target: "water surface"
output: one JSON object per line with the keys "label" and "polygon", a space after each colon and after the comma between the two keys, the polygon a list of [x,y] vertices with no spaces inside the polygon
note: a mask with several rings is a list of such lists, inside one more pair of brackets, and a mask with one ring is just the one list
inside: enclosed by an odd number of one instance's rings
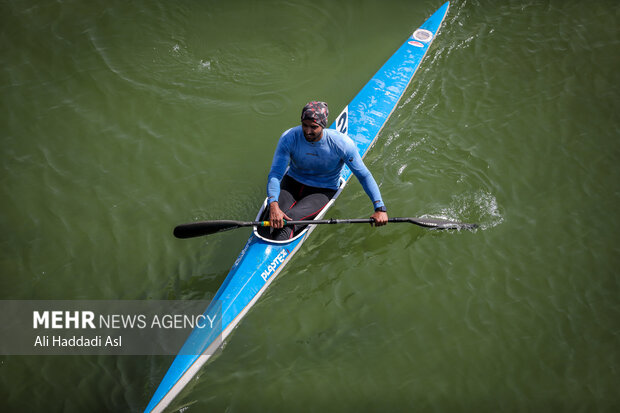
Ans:
{"label": "water surface", "polygon": [[[225,411],[618,411],[620,305],[618,301],[620,166],[620,32],[620,8],[616,1],[454,1],[439,36],[366,162],[379,183],[391,216],[430,215],[481,223],[478,232],[442,233],[397,224],[376,230],[364,226],[320,227],[228,340],[224,349],[174,403],[173,409]],[[1,2],[0,70],[2,142],[0,270],[2,299],[208,299],[214,295],[249,235],[243,230],[180,242],[170,235],[174,225],[201,219],[252,219],[262,199],[274,147],[281,132],[297,123],[300,109],[309,100],[324,99],[337,114],[412,31],[442,4],[429,1],[360,1],[344,2],[258,1],[100,2]],[[12,411],[141,411],[170,363],[171,357],[1,357],[0,362],[0,405]],[[353,180],[328,215],[337,218],[368,217],[371,207],[360,185]]]}

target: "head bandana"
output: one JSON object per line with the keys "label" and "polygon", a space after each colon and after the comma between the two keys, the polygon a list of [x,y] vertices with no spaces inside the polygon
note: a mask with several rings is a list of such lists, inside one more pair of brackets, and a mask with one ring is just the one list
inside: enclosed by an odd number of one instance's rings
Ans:
{"label": "head bandana", "polygon": [[315,122],[324,128],[328,127],[327,126],[328,116],[328,106],[325,102],[313,101],[305,105],[302,111],[301,118],[301,122],[307,119]]}

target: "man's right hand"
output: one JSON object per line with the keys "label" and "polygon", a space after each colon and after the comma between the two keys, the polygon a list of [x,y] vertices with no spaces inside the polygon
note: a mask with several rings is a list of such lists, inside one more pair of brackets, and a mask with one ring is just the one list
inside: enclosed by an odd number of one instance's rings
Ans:
{"label": "man's right hand", "polygon": [[287,221],[293,220],[285,214],[279,207],[278,201],[273,201],[269,206],[270,211],[269,216],[270,222],[270,226],[277,229],[283,228],[284,224],[284,220],[289,220]]}

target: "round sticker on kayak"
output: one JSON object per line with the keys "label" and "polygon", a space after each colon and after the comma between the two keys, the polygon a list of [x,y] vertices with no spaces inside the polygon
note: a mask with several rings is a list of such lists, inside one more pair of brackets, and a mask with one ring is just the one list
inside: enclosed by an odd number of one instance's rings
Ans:
{"label": "round sticker on kayak", "polygon": [[428,30],[424,29],[417,29],[413,34],[413,38],[416,40],[423,42],[429,42],[433,37],[433,33]]}
{"label": "round sticker on kayak", "polygon": [[418,47],[422,48],[423,46],[424,48],[424,44],[421,43],[417,41],[409,41],[408,44]]}

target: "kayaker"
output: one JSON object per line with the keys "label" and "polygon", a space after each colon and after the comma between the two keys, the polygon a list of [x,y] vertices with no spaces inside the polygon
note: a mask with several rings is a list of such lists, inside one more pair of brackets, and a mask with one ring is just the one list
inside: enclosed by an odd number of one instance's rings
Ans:
{"label": "kayaker", "polygon": [[274,229],[272,239],[281,240],[292,238],[295,228],[283,225],[283,220],[307,220],[315,218],[338,190],[341,170],[346,164],[357,178],[373,203],[374,211],[371,217],[375,226],[386,225],[388,218],[386,208],[375,180],[361,158],[353,140],[346,135],[335,130],[327,128],[328,114],[328,105],[324,102],[312,101],[305,105],[301,114],[301,125],[291,128],[283,133],[276,148],[271,168],[268,177],[267,192],[269,207],[269,222]]}

